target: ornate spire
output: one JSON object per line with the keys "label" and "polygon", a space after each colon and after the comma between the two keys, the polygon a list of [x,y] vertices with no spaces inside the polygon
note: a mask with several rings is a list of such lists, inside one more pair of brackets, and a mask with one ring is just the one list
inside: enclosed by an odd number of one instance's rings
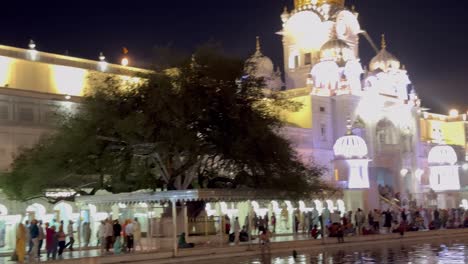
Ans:
{"label": "ornate spire", "polygon": [[260,37],[258,36],[256,36],[256,54],[261,54],[261,48]]}
{"label": "ornate spire", "polygon": [[281,19],[283,23],[286,23],[287,19],[288,21],[289,16],[289,12],[287,6],[285,6],[283,10],[283,13],[281,15]]}
{"label": "ornate spire", "polygon": [[386,37],[385,39],[385,34],[382,34],[381,37],[381,48],[382,50],[387,48]]}

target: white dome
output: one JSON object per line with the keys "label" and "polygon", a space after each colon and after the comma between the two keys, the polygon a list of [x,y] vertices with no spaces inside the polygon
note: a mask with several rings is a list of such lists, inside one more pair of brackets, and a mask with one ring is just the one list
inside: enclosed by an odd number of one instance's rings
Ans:
{"label": "white dome", "polygon": [[296,13],[289,18],[285,25],[285,36],[295,43],[299,49],[310,50],[319,50],[324,43],[329,39],[330,35],[330,31],[326,24],[322,22],[322,20],[318,14],[312,11],[302,11]]}
{"label": "white dome", "polygon": [[392,54],[386,50],[386,43],[384,35],[382,35],[382,46],[381,50],[371,61],[369,67],[370,71],[382,70],[382,71],[386,72],[392,69],[395,70],[400,69],[401,64],[399,60]]}
{"label": "white dome", "polygon": [[327,60],[329,61],[322,61],[318,63],[312,68],[311,73],[316,88],[323,88],[336,89],[340,80],[340,69],[338,65],[335,61]]}
{"label": "white dome", "polygon": [[336,157],[349,158],[360,158],[358,159],[364,158],[368,154],[368,150],[367,145],[364,140],[360,137],[355,135],[349,135],[341,137],[337,140],[333,148]]}
{"label": "white dome", "polygon": [[345,41],[338,39],[332,39],[324,44],[321,48],[320,52],[320,56],[322,60],[332,60],[334,61],[341,66],[345,66],[343,65],[348,61],[352,59],[354,59],[354,53],[347,43]]}
{"label": "white dome", "polygon": [[263,55],[261,51],[260,46],[259,38],[257,36],[257,43],[256,52],[246,61],[245,66],[245,71],[249,74],[251,74],[258,78],[262,77],[267,78],[272,77],[274,73],[274,66],[272,60],[268,57]]}
{"label": "white dome", "polygon": [[441,146],[436,146],[431,149],[428,156],[428,163],[430,164],[449,165],[453,165],[457,163],[458,159],[457,155],[453,147],[445,145],[439,145]]}
{"label": "white dome", "polygon": [[400,61],[393,55],[384,49],[383,49],[372,59],[370,63],[369,68],[372,72],[379,69],[385,72],[390,70],[391,69],[400,69]]}
{"label": "white dome", "polygon": [[344,68],[344,73],[347,79],[357,78],[360,79],[361,74],[365,73],[364,72],[364,71],[361,64],[358,60],[351,60],[347,62]]}

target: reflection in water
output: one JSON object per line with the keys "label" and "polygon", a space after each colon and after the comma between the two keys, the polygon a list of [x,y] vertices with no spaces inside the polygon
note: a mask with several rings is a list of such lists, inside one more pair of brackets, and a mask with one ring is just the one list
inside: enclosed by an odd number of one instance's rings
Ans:
{"label": "reflection in water", "polygon": [[206,263],[258,264],[351,264],[384,263],[393,264],[406,263],[429,264],[437,263],[444,264],[458,264],[468,263],[468,240],[455,240],[451,242],[443,242],[406,244],[374,245],[376,246],[366,248],[353,246],[338,250],[316,252],[305,255],[299,255],[295,258],[291,256],[270,256],[234,259],[216,261],[212,260]]}

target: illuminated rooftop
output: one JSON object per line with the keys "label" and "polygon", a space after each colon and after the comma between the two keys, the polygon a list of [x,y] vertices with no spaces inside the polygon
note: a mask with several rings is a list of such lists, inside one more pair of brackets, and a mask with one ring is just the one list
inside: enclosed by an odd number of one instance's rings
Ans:
{"label": "illuminated rooftop", "polygon": [[133,75],[137,73],[142,73],[149,72],[148,70],[129,66],[121,66],[123,65],[109,63],[104,60],[92,60],[69,56],[44,52],[35,49],[35,44],[32,49],[26,49],[2,45],[0,45],[0,56],[23,60],[37,61],[37,62],[85,69],[88,70],[102,70],[101,66],[102,62],[106,62],[106,72],[124,75]]}

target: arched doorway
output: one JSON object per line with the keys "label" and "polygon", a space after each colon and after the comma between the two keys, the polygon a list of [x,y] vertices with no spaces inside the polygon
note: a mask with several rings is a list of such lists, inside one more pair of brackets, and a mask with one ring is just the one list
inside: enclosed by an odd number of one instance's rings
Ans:
{"label": "arched doorway", "polygon": [[43,220],[46,215],[46,207],[38,203],[33,203],[35,204],[29,205],[26,209],[26,219],[30,221],[34,219],[39,220]]}
{"label": "arched doorway", "polygon": [[53,209],[54,211],[54,217],[55,221],[61,223],[63,220],[64,226],[67,226],[69,221],[74,219],[72,218],[73,210],[73,209],[71,205],[67,203],[63,202],[61,202],[56,205],[55,205]]}
{"label": "arched doorway", "polygon": [[376,130],[377,151],[378,150],[380,151],[385,150],[385,146],[396,145],[399,143],[399,135],[397,127],[388,119],[386,118],[381,120],[377,123]]}

